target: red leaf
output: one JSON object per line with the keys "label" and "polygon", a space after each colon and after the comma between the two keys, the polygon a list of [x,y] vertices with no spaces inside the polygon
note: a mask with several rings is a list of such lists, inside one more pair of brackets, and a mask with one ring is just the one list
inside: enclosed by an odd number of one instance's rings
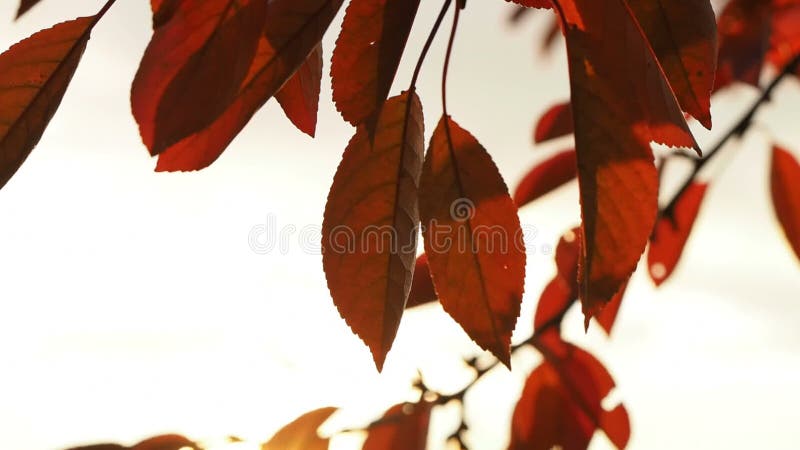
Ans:
{"label": "red leaf", "polygon": [[298,70],[274,96],[279,103],[287,116],[300,131],[314,138],[317,122],[317,117],[322,75],[323,57],[322,47],[320,43],[312,52]]}
{"label": "red leaf", "polygon": [[771,1],[757,0],[731,0],[724,8],[718,20],[719,38],[719,60],[714,90],[718,90],[736,81],[740,81],[757,87],[763,65],[766,52],[769,46],[770,34]]}
{"label": "red leaf", "polygon": [[574,132],[573,118],[571,104],[568,102],[554,105],[547,110],[540,118],[535,128],[534,135],[534,142],[538,143],[568,135]]}
{"label": "red leaf", "polygon": [[114,2],[108,2],[96,16],[81,18],[59,24],[49,29],[43,30],[16,44],[0,55],[0,189],[13,176],[37,144],[57,109],[78,66],[94,26]]}
{"label": "red leaf", "polygon": [[420,188],[420,212],[424,227],[425,246],[435,289],[444,308],[479,346],[491,352],[507,366],[510,362],[510,338],[519,314],[524,284],[525,255],[520,224],[513,201],[502,178],[490,156],[475,138],[448,117],[443,117],[433,134],[425,162]]}
{"label": "red leaf", "polygon": [[143,57],[132,85],[131,100],[133,113],[138,123],[143,141],[152,155],[156,155],[185,138],[206,128],[218,118],[235,99],[252,63],[260,36],[263,30],[268,3],[261,0],[181,0],[175,7],[167,22],[157,27]]}
{"label": "red leaf", "polygon": [[544,362],[530,374],[513,414],[510,450],[548,450],[556,447],[566,450],[582,450],[587,448],[596,429],[604,430],[614,445],[621,449],[626,447],[630,436],[630,428],[624,406],[620,405],[610,411],[602,408],[602,402],[614,386],[613,380],[601,363],[585,351],[561,341],[554,335],[549,335],[548,344],[539,346],[546,358]]}
{"label": "red leaf", "polygon": [[710,96],[713,87],[717,61],[717,39],[716,18],[709,0],[626,0],[646,35],[653,50],[657,57],[682,108],[698,120],[707,128],[711,129]]}
{"label": "red leaf", "polygon": [[595,318],[598,323],[608,336],[611,334],[614,325],[624,296],[627,288],[627,283],[625,283],[609,302],[599,311]]}
{"label": "red leaf", "polygon": [[20,3],[16,16],[17,19],[38,3],[39,3],[40,0],[21,0]]}
{"label": "red leaf", "polygon": [[551,9],[553,6],[551,0],[506,0],[526,7],[537,8]]}
{"label": "red leaf", "polygon": [[773,146],[771,177],[771,191],[773,203],[777,217],[788,240],[796,255],[800,259],[800,164],[788,151],[778,146]]}
{"label": "red leaf", "polygon": [[74,447],[66,450],[128,450],[128,448],[117,444],[98,444],[94,445],[84,446],[78,447]]}
{"label": "red leaf", "polygon": [[292,76],[318,44],[344,0],[272,0],[267,10],[266,37],[261,39],[252,65],[234,100],[220,116],[206,128],[180,141],[159,155],[156,171],[185,171],[202,169],[215,161],[261,106],[279,90],[286,80]]}
{"label": "red leaf", "polygon": [[346,149],[332,185],[325,210],[322,233],[323,265],[333,300],[343,318],[371,350],[377,367],[381,369],[396,334],[411,287],[419,221],[417,188],[421,171],[424,143],[422,110],[418,97],[413,93],[390,98],[385,104],[378,120],[375,135],[372,139],[362,123]]}
{"label": "red leaf", "polygon": [[655,220],[657,209],[658,179],[649,142],[697,148],[674,96],[640,28],[623,0],[600,2],[592,0],[559,0],[560,8],[566,32],[576,143],[582,216],[582,252],[579,275],[581,299],[586,320],[610,301],[633,272],[646,245]]}
{"label": "red leaf", "polygon": [[800,53],[800,4],[792,0],[785,1],[774,1],[771,25],[770,46],[767,58],[773,66],[779,69],[783,68],[796,54]]}
{"label": "red leaf", "polygon": [[320,437],[317,430],[337,409],[332,407],[322,408],[306,413],[285,426],[281,429],[266,443],[262,445],[261,450],[327,450],[329,446],[329,439]]}
{"label": "red leaf", "polygon": [[133,446],[130,450],[180,450],[186,448],[197,449],[196,444],[184,437],[179,435],[163,435],[147,439]]}
{"label": "red leaf", "polygon": [[347,8],[341,31],[333,54],[331,70],[334,101],[343,118],[354,125],[359,124],[374,114],[387,98],[416,15],[420,0],[352,0]]}
{"label": "red leaf", "polygon": [[680,198],[676,205],[671,217],[661,217],[656,223],[648,252],[648,267],[650,276],[657,286],[662,284],[671,274],[677,265],[690,234],[704,198],[708,185],[703,183],[693,183]]}
{"label": "red leaf", "polygon": [[425,450],[427,441],[428,429],[432,404],[424,402],[413,404],[398,404],[387,410],[382,419],[376,423],[370,426],[367,438],[362,448],[364,450]]}
{"label": "red leaf", "polygon": [[541,197],[572,180],[577,176],[576,154],[574,149],[569,149],[555,155],[534,167],[521,181],[514,193],[514,200],[519,208]]}
{"label": "red leaf", "polygon": [[409,308],[437,301],[438,298],[435,291],[428,264],[427,254],[422,254],[416,260],[412,284],[408,300],[405,308]]}

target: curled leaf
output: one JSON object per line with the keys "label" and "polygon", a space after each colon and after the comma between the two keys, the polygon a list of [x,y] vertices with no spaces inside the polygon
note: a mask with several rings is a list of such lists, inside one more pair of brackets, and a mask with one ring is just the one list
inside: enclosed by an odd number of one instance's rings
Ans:
{"label": "curled leaf", "polygon": [[558,153],[534,167],[521,181],[514,193],[514,200],[518,207],[528,204],[576,178],[577,172],[576,154],[574,149],[570,149]]}
{"label": "curled leaf", "polygon": [[312,411],[301,416],[285,426],[281,429],[267,442],[262,445],[261,450],[327,450],[329,445],[329,439],[320,437],[317,430],[338,408],[327,407]]}
{"label": "curled leaf", "polygon": [[574,128],[571,104],[567,102],[554,105],[547,110],[540,118],[535,127],[534,136],[534,142],[539,143],[565,136],[574,132]]}
{"label": "curled leaf", "polygon": [[771,176],[770,182],[773,205],[779,222],[789,243],[794,251],[796,256],[800,259],[800,164],[788,151],[775,145],[772,155]]}

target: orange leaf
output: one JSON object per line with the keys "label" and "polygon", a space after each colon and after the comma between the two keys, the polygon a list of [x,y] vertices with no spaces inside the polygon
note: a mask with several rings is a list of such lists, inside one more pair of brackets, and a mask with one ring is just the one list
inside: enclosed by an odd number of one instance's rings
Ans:
{"label": "orange leaf", "polygon": [[199,170],[213,163],[265,102],[274,95],[302,64],[318,44],[344,0],[272,0],[267,8],[266,35],[260,39],[255,57],[245,79],[232,102],[218,118],[206,128],[187,137],[164,151],[159,156],[156,171],[182,171]]}
{"label": "orange leaf", "polygon": [[569,149],[555,155],[534,167],[521,181],[514,193],[514,200],[519,208],[541,197],[574,179],[577,175],[576,154],[574,149]]}
{"label": "orange leaf", "polygon": [[388,95],[398,67],[419,6],[419,0],[350,0],[333,55],[331,70],[333,90],[333,99],[343,118],[355,126],[375,114]]}
{"label": "orange leaf", "polygon": [[597,2],[593,0],[558,0],[559,8],[566,32],[582,214],[582,253],[579,268],[580,296],[586,321],[614,296],[633,272],[646,245],[655,220],[657,209],[658,179],[649,142],[697,148],[676,100],[643,34],[624,0]]}
{"label": "orange leaf", "polygon": [[703,183],[693,183],[684,193],[677,203],[671,217],[661,217],[656,223],[648,252],[648,272],[656,285],[661,285],[671,275],[679,260],[693,227],[708,186]]}
{"label": "orange leaf", "polygon": [[616,320],[624,296],[627,288],[627,283],[625,283],[609,302],[596,314],[595,318],[597,322],[606,333],[608,335],[610,335]]}
{"label": "orange leaf", "polygon": [[179,450],[187,448],[194,449],[198,448],[196,444],[184,437],[179,435],[163,435],[147,439],[133,446],[130,450]]}
{"label": "orange leaf", "polygon": [[301,416],[285,426],[274,435],[268,442],[262,445],[261,450],[328,450],[329,439],[320,437],[317,430],[338,408],[327,407],[312,411]]}
{"label": "orange leaf", "polygon": [[771,1],[757,0],[731,0],[724,8],[718,20],[719,42],[719,59],[714,90],[718,90],[736,81],[740,81],[757,87],[770,40],[771,28],[770,23],[772,14]]}
{"label": "orange leaf", "polygon": [[416,260],[412,284],[408,300],[405,308],[409,308],[437,301],[437,297],[429,269],[427,255],[422,253]]}
{"label": "orange leaf", "polygon": [[602,402],[614,386],[613,380],[601,363],[588,353],[573,345],[563,342],[555,334],[550,334],[547,343],[538,346],[545,356],[545,361],[529,375],[521,396],[515,408],[512,419],[510,450],[548,450],[556,447],[566,450],[583,450],[587,448],[595,431],[602,428],[616,447],[621,449],[626,447],[630,436],[630,428],[624,406],[620,405],[609,411],[603,408]]}
{"label": "orange leaf", "polygon": [[20,3],[16,16],[17,19],[38,3],[39,3],[40,0],[21,0]]}
{"label": "orange leaf", "polygon": [[39,32],[16,44],[0,55],[0,189],[4,186],[16,172],[37,144],[59,106],[84,52],[92,30],[95,25],[113,3],[109,1],[97,15],[68,21]]}
{"label": "orange leaf", "polygon": [[711,129],[710,97],[713,86],[717,60],[717,39],[716,18],[709,0],[627,0],[660,63],[679,102],[683,109],[697,119],[707,128]]}
{"label": "orange leaf", "polygon": [[771,191],[773,203],[777,217],[788,240],[796,255],[800,258],[800,164],[788,151],[778,146],[773,147],[771,174]]}
{"label": "orange leaf", "polygon": [[502,178],[490,156],[475,138],[448,117],[442,117],[433,135],[426,158],[420,188],[420,212],[424,226],[425,247],[435,289],[444,308],[479,346],[491,352],[506,365],[510,365],[510,338],[519,314],[524,285],[525,255],[520,224],[513,201]]}
{"label": "orange leaf", "polygon": [[320,43],[312,52],[298,70],[274,96],[280,104],[286,115],[299,130],[314,138],[315,134],[322,75],[323,55],[322,46]]}
{"label": "orange leaf", "polygon": [[157,155],[186,137],[206,128],[223,113],[234,100],[254,58],[259,38],[263,30],[267,4],[262,0],[183,0],[178,3],[167,21],[156,28],[143,57],[132,85],[131,100],[133,114],[139,125],[141,137],[152,155]]}
{"label": "orange leaf", "polygon": [[332,298],[342,317],[370,349],[377,367],[380,371],[397,332],[411,286],[417,243],[419,220],[417,189],[421,172],[424,142],[422,108],[417,96],[414,92],[390,98],[381,110],[374,138],[370,138],[365,125],[361,124],[346,149],[332,185],[325,210],[322,232],[323,264]]}
{"label": "orange leaf", "polygon": [[573,133],[574,129],[571,104],[567,102],[554,105],[547,110],[540,118],[536,125],[534,133],[534,142],[539,143],[564,136]]}
{"label": "orange leaf", "polygon": [[413,404],[399,404],[388,409],[380,421],[370,426],[367,438],[361,450],[425,450],[427,441],[428,429],[432,404],[424,402]]}

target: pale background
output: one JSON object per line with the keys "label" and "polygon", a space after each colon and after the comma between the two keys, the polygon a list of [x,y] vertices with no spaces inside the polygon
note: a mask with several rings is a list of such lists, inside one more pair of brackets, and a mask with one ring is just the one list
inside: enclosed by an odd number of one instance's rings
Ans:
{"label": "pale background", "polygon": [[[274,102],[269,102],[212,168],[191,174],[156,174],[129,111],[129,86],[150,34],[149,2],[145,0],[119,1],[98,27],[58,114],[27,162],[0,194],[0,448],[20,450],[58,449],[89,442],[115,441],[129,444],[158,433],[176,432],[211,441],[232,433],[257,443],[302,412],[331,404],[346,408],[332,426],[361,426],[394,402],[412,398],[409,383],[418,367],[435,388],[456,390],[469,379],[459,359],[478,350],[438,306],[407,313],[383,374],[377,375],[367,350],[339,318],[326,288],[319,255],[306,253],[294,233],[287,252],[255,253],[247,243],[250,230],[274,216],[277,226],[318,227],[330,182],[352,128],[342,122],[330,102],[329,80],[324,81],[318,137],[315,141],[293,129]],[[594,327],[584,335],[577,310],[567,316],[567,336],[595,352],[613,373],[633,419],[632,449],[793,449],[800,443],[797,408],[800,403],[800,266],[780,235],[768,199],[766,141],[774,129],[786,144],[800,149],[796,121],[799,88],[790,81],[775,96],[782,108],[765,108],[751,139],[726,151],[725,165],[713,171],[714,183],[681,265],[670,283],[657,292],[641,271],[631,285],[611,341]],[[514,186],[531,164],[570,140],[535,150],[529,142],[532,122],[545,107],[569,94],[562,47],[546,59],[536,53],[545,22],[544,14],[511,31],[505,23],[509,8],[500,0],[470,0],[454,54],[449,109],[457,121],[474,133],[491,152],[510,186]],[[522,222],[539,230],[526,238],[537,251],[529,256],[525,303],[516,336],[527,337],[537,296],[554,271],[548,246],[579,218],[574,184],[521,211]],[[474,450],[505,448],[512,405],[537,357],[531,351],[514,360],[516,371],[497,370],[468,398]],[[102,0],[45,1],[17,23],[11,22],[17,1],[0,5],[1,48],[55,22],[97,12]],[[439,117],[439,80],[444,38],[431,51],[420,86],[429,132]],[[440,3],[424,0],[395,93],[406,87],[410,70]],[[717,133],[724,130],[754,91],[743,88],[725,94],[714,110]],[[439,449],[453,422],[446,412],[435,416],[430,447]],[[325,38],[326,51],[331,51],[341,15]],[[341,449],[359,439],[353,436],[335,442]],[[608,448],[604,437],[596,437],[592,448]],[[701,144],[709,143],[714,133],[699,132]]]}

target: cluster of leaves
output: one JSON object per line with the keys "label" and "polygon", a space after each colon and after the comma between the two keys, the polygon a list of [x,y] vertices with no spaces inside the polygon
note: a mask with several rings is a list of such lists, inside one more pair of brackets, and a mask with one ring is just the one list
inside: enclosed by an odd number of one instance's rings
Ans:
{"label": "cluster of leaves", "polygon": [[[350,0],[332,59],[333,100],[342,117],[356,128],[334,177],[323,220],[323,264],[333,301],[345,321],[370,349],[377,368],[382,368],[406,308],[437,300],[475,342],[509,367],[513,350],[532,345],[543,355],[543,362],[530,375],[513,415],[510,448],[585,448],[596,430],[602,430],[618,448],[626,447],[630,430],[624,406],[605,408],[605,400],[615,383],[595,357],[560,338],[561,318],[579,300],[588,325],[592,317],[610,333],[628,281],[649,242],[648,269],[656,284],[664,282],[677,264],[708,187],[694,179],[704,165],[730,138],[741,136],[779,81],[797,71],[800,42],[800,0],[730,0],[717,20],[709,0],[512,0],[524,8],[552,9],[566,42],[571,92],[570,101],[552,107],[537,123],[533,140],[541,142],[572,134],[575,144],[533,168],[512,196],[487,150],[448,114],[446,98],[447,70],[465,0],[446,0],[422,50],[406,91],[390,94],[419,6],[419,0]],[[322,38],[345,0],[151,0],[154,31],[131,88],[132,109],[143,141],[161,171],[201,170],[214,162],[261,107],[274,96],[297,129],[314,136],[323,66]],[[109,0],[96,15],[58,24],[15,45],[0,56],[0,187],[6,184],[38,142],[71,81],[95,25],[116,1]],[[534,319],[535,334],[518,346],[510,345],[523,294],[526,261],[517,209],[576,177],[579,183],[582,223],[563,237],[556,252],[557,274],[542,292]],[[757,86],[765,64],[777,67],[779,74],[738,124],[695,167],[682,188],[663,209],[658,206],[659,176],[651,143],[701,151],[686,122],[692,118],[709,129],[711,93],[738,81]],[[370,425],[365,448],[424,448],[432,406],[463,400],[463,394],[490,369],[470,360],[476,379],[456,395],[431,392],[422,383],[419,403],[391,407],[384,418]],[[442,78],[442,115],[426,146],[422,102],[415,89],[425,58],[448,10],[455,12]],[[795,251],[800,257],[800,166],[788,150],[774,147],[771,186],[777,217]],[[277,434],[275,448],[326,448],[316,429],[334,410],[324,408],[302,417]],[[489,249],[483,229],[500,232],[507,245]],[[173,441],[143,442],[134,450],[172,450]],[[422,231],[425,253],[417,259],[417,235]],[[463,446],[464,421],[451,437]],[[22,1],[20,15],[38,1]]]}

